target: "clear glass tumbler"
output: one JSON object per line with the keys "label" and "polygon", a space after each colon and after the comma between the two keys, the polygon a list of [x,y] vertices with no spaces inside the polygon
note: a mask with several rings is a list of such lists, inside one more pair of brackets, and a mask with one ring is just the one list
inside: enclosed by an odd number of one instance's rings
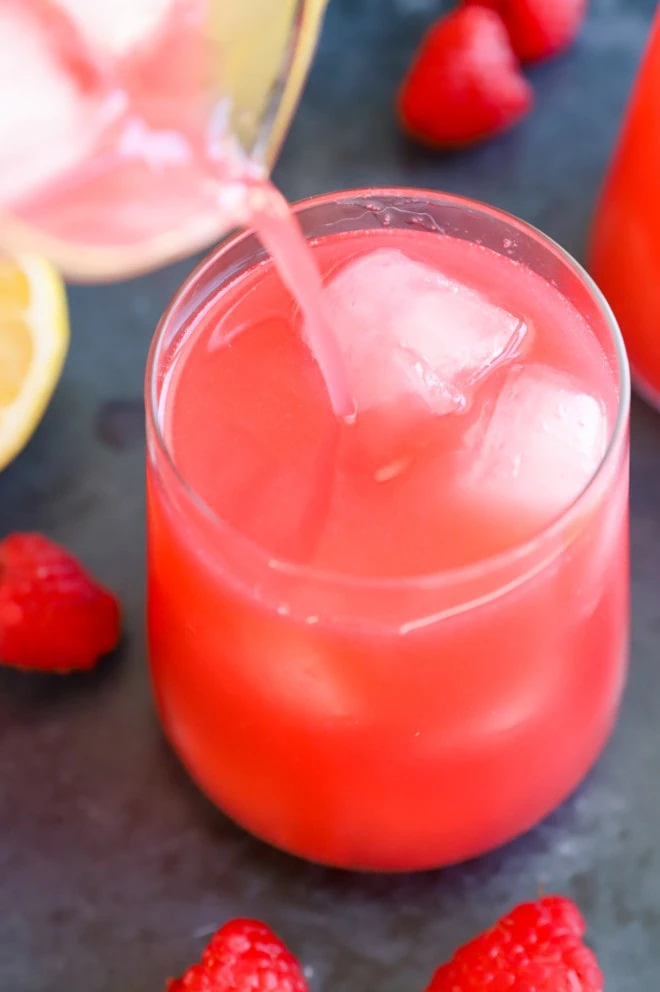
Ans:
{"label": "clear glass tumbler", "polygon": [[[582,268],[558,246],[530,226],[493,208],[444,194],[403,190],[368,190],[321,196],[294,208],[308,239],[381,229],[417,231],[430,241],[439,234],[475,242],[520,263],[520,279],[529,268],[561,292],[589,324],[613,373],[613,416],[605,454],[579,497],[531,539],[472,564],[418,576],[372,577],[338,574],[278,558],[211,511],[180,470],[166,437],[167,375],[191,326],[205,315],[220,292],[266,256],[249,230],[223,243],[187,280],[164,315],[152,345],[146,380],[148,435],[148,605],[151,676],[164,730],[195,781],[230,817],[270,843],[313,861],[354,869],[409,870],[448,864],[483,853],[527,830],[570,794],[598,756],[614,723],[625,677],[628,645],[628,441],[629,373],[620,334],[605,300]],[[199,431],[213,431],[213,421],[199,422]],[[551,333],[567,335],[571,328],[558,326]]]}

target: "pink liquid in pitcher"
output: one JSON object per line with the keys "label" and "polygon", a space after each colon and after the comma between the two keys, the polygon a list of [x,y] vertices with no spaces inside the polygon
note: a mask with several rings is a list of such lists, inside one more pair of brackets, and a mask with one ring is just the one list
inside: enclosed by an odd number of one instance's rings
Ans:
{"label": "pink liquid in pitcher", "polygon": [[[0,67],[0,95],[4,95],[4,111],[0,123],[0,208],[10,212],[3,229],[20,240],[15,223],[40,232],[41,247],[85,274],[87,253],[92,274],[99,259],[93,249],[101,247],[105,275],[114,267],[122,273],[206,241],[219,232],[249,221],[258,231],[308,316],[310,338],[336,413],[350,414],[353,402],[347,394],[333,336],[319,302],[320,280],[284,198],[264,179],[263,169],[248,159],[229,130],[230,104],[212,84],[212,59],[221,56],[209,42],[208,3],[203,0],[117,0],[108,6],[95,0],[0,0],[0,46],[5,54]],[[62,244],[69,244],[69,251],[62,257]]]}
{"label": "pink liquid in pitcher", "polygon": [[194,226],[209,239],[218,227],[216,202],[203,152],[207,123],[208,52],[204,42],[204,5],[195,0],[143,0],[131,11],[131,0],[104,5],[86,0],[0,0],[0,39],[4,56],[0,70],[0,91],[5,95],[0,134],[0,205],[22,224],[35,225],[47,238],[89,248],[115,246],[128,254],[147,239],[173,237]]}

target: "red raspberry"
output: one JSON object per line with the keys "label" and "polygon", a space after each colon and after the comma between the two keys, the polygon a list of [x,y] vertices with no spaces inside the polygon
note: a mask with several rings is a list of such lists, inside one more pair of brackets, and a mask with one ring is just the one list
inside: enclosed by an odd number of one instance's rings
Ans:
{"label": "red raspberry", "polygon": [[22,534],[16,533],[0,541],[0,658],[4,663],[21,668],[60,673],[91,668],[100,657],[113,649],[118,642],[120,630],[120,610],[117,602],[110,592],[95,582],[66,550],[39,534]]}
{"label": "red raspberry", "polygon": [[483,5],[497,12],[502,18],[508,29],[514,51],[522,63],[531,63],[555,56],[570,46],[577,37],[587,12],[587,0],[468,0],[468,2]]}
{"label": "red raspberry", "polygon": [[552,895],[534,903],[523,904],[498,921],[496,925],[457,951],[451,961],[441,966],[434,974],[426,992],[542,992],[603,992],[604,980],[594,955],[581,941],[585,931],[585,923],[577,907],[568,899]]}
{"label": "red raspberry", "polygon": [[256,920],[236,919],[225,924],[213,937],[203,954],[200,962],[187,970],[182,977],[170,981],[165,992],[308,992],[308,988],[298,961],[268,927]]}
{"label": "red raspberry", "polygon": [[530,110],[534,99],[531,87],[520,71],[507,30],[499,14],[480,5],[468,4],[438,19],[425,35],[402,84],[398,97],[398,113],[404,129],[416,139],[435,147],[456,147],[489,138],[513,126]]}

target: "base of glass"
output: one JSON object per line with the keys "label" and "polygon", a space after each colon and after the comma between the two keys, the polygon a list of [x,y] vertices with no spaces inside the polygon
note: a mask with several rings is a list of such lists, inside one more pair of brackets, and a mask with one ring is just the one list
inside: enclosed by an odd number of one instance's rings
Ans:
{"label": "base of glass", "polygon": [[200,776],[176,744],[161,718],[165,737],[184,771],[207,800],[236,827],[276,851],[324,868],[363,874],[385,874],[394,875],[448,868],[483,856],[500,849],[517,840],[535,828],[576,794],[600,758],[616,723],[627,670],[627,651],[621,665],[621,679],[613,709],[599,715],[593,738],[571,775],[567,776],[559,788],[545,798],[527,818],[501,831],[491,833],[487,841],[482,844],[459,851],[454,847],[449,851],[442,845],[442,830],[440,824],[438,830],[439,846],[434,852],[421,852],[414,840],[406,851],[397,846],[392,850],[380,847],[378,825],[374,824],[374,841],[369,854],[343,851],[334,856],[324,855],[321,849],[286,843],[249,817],[223,803],[216,790]]}

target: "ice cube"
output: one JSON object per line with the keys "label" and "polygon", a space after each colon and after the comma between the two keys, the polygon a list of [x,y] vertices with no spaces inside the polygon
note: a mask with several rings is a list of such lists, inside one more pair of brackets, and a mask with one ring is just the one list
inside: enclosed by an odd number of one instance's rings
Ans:
{"label": "ice cube", "polygon": [[519,352],[527,327],[519,317],[495,305],[478,292],[449,278],[437,269],[412,259],[399,249],[382,248],[349,262],[329,282],[327,287],[330,315],[339,338],[354,398],[360,410],[393,402],[406,393],[420,398],[435,413],[441,414],[464,409],[470,402],[471,388],[476,381],[506,358]]}
{"label": "ice cube", "polygon": [[470,461],[468,475],[470,488],[479,500],[489,504],[495,513],[501,505],[514,508],[523,521],[531,519],[539,523],[558,514],[578,496],[596,469],[604,453],[607,441],[607,421],[603,404],[588,392],[570,375],[539,364],[513,368],[506,377],[485,430],[475,430],[466,456]]}
{"label": "ice cube", "polygon": [[[236,655],[242,662],[241,680],[248,678],[254,681],[255,692],[266,693],[271,703],[299,714],[304,713],[307,720],[357,719],[366,702],[358,680],[349,666],[337,664],[335,657],[324,642],[323,637],[315,637],[313,631],[320,618],[314,613],[303,618],[304,628],[296,615],[295,622],[263,627],[260,633],[254,624],[244,626],[239,633],[245,637],[245,650],[240,650],[238,641]],[[277,663],[269,667],[267,680],[264,679],[263,657],[275,658]],[[276,612],[285,619],[289,611],[288,604],[281,604]],[[254,660],[254,666],[244,663],[249,659]]]}
{"label": "ice cube", "polygon": [[14,3],[0,7],[0,105],[0,203],[7,203],[27,194],[70,167],[82,158],[94,137],[93,112],[96,108],[95,94],[82,90],[73,76],[67,73],[65,62],[49,34],[49,24],[38,19],[30,9]]}
{"label": "ice cube", "polygon": [[114,56],[123,56],[142,44],[148,43],[164,23],[170,9],[174,5],[172,0],[81,0],[57,0],[58,7],[69,16],[88,43]]}

